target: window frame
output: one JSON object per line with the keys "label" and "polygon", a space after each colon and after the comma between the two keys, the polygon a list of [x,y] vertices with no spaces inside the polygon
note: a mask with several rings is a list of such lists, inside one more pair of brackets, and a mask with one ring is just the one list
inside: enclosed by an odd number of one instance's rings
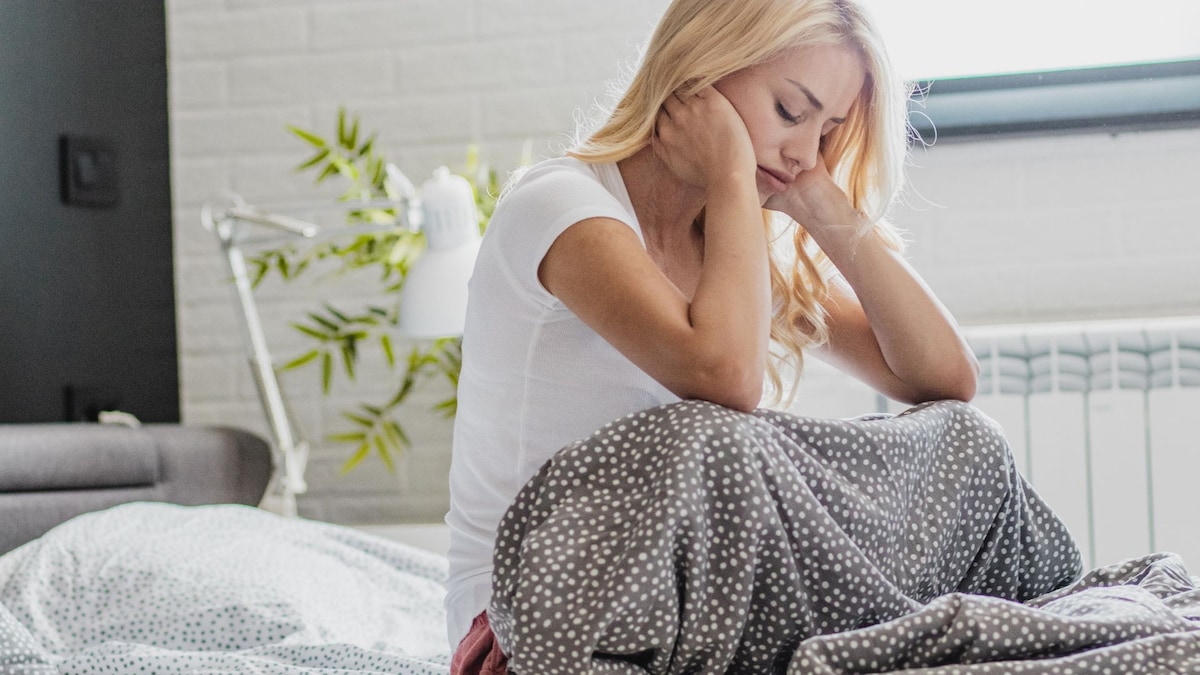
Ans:
{"label": "window frame", "polygon": [[909,105],[909,120],[918,143],[994,140],[1005,137],[1057,135],[1071,133],[1109,133],[1175,128],[1200,127],[1200,58],[1177,61],[920,81]]}

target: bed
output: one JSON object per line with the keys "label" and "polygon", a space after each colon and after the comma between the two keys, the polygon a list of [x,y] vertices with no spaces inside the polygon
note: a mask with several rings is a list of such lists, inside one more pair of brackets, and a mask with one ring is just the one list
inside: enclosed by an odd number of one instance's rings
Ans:
{"label": "bed", "polygon": [[[843,420],[804,419],[762,411],[749,416],[691,401],[619,420],[562,452],[525,486],[500,527],[494,626],[523,675],[561,673],[848,673],[917,672],[941,675],[987,673],[1200,673],[1200,582],[1175,555],[1164,552],[1081,573],[1071,547],[1044,545],[1060,533],[1007,459],[998,474],[961,456],[924,444],[912,455],[895,443],[897,425],[957,435],[975,444],[995,435],[994,423],[968,405],[939,403],[898,414]],[[135,500],[75,516],[0,557],[0,673],[449,673],[443,609],[444,556],[349,527],[277,516],[245,504],[188,504]],[[888,532],[901,543],[897,560],[874,552],[859,531],[870,518],[894,516],[848,506],[850,495],[880,494],[870,467],[896,459],[935,458],[930,476],[953,470],[1008,476],[1005,487],[972,480],[964,504],[1000,495],[998,505],[961,520],[978,534],[978,546],[946,558],[964,570],[957,581],[910,578],[908,562],[942,551],[938,530],[898,522]],[[886,456],[872,454],[871,440],[887,437]],[[689,492],[680,486],[704,483],[722,488]],[[771,612],[756,611],[765,591]],[[735,576],[752,569],[758,583]],[[870,503],[886,508],[892,493]],[[790,578],[780,570],[799,561]],[[730,629],[740,615],[751,622]]]}
{"label": "bed", "polygon": [[137,429],[97,424],[0,425],[0,546],[0,629],[0,673],[16,675],[51,673],[360,673],[445,674],[449,669],[441,597],[445,566],[444,556],[349,527],[279,516],[255,507],[267,486],[271,463],[268,445],[252,433],[227,428],[148,425]]}

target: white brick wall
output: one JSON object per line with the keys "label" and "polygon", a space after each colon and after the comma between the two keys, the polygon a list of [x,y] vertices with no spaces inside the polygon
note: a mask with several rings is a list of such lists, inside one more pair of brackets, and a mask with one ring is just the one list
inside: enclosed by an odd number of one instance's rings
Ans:
{"label": "white brick wall", "polygon": [[948,145],[915,156],[911,177],[914,205],[896,212],[895,220],[911,230],[913,260],[963,322],[973,323],[1197,313],[1200,308],[1200,236],[1197,231],[1200,195],[1194,187],[1200,176],[1200,130],[1187,130]]}
{"label": "white brick wall", "polygon": [[[575,115],[606,95],[606,83],[626,66],[666,0],[167,0],[182,408],[185,423],[228,423],[266,432],[241,349],[234,308],[215,240],[199,227],[199,206],[219,189],[236,189],[251,202],[286,209],[336,194],[291,171],[307,151],[283,129],[290,123],[329,133],[341,104],[360,114],[364,128],[380,131],[380,148],[417,181],[439,164],[457,165],[469,143],[480,143],[483,157],[502,169],[514,166],[527,138],[539,156],[550,155],[571,135]],[[944,145],[914,154],[909,201],[893,218],[912,234],[912,262],[964,323],[1200,313],[1200,196],[1193,186],[1200,175],[1200,129]],[[449,423],[415,404],[406,415],[415,446],[392,476],[374,459],[344,477],[338,471],[348,451],[322,443],[314,453],[302,513],[344,522],[439,521],[446,507],[445,471],[449,460]],[[326,299],[354,308],[373,285],[352,281],[331,286],[267,284],[258,295],[272,345],[283,359],[304,345],[285,324]],[[314,371],[287,374],[285,386],[311,440],[339,430],[338,410],[387,389],[387,376],[364,377],[359,390],[339,381],[329,402],[318,395]],[[811,368],[797,408],[821,415],[852,415],[874,407],[874,394],[821,367]],[[422,393],[426,405],[447,392]]]}

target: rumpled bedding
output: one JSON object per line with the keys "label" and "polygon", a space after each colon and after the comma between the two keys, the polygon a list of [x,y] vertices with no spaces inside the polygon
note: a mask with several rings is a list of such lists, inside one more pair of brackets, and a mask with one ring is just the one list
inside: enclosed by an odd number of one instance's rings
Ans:
{"label": "rumpled bedding", "polygon": [[449,671],[442,602],[446,563],[439,556],[349,528],[299,519],[287,519],[242,505],[189,507],[152,503],[135,503],[80,516],[0,558],[0,673],[18,675],[108,673],[393,673],[443,675]]}
{"label": "rumpled bedding", "polygon": [[630,415],[560,452],[524,487],[501,523],[489,617],[514,674],[537,675],[605,673],[966,673],[1200,673],[1200,592],[1178,558],[1163,553],[1082,575],[1079,552],[1063,524],[1017,472],[998,425],[969,404],[936,401],[893,416],[824,421],[764,410],[746,414],[690,400]]}

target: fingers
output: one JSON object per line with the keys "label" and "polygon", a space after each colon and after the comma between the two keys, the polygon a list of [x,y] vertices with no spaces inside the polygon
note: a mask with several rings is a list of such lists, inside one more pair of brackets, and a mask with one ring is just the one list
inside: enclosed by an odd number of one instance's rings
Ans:
{"label": "fingers", "polygon": [[747,130],[733,106],[711,85],[691,96],[675,91],[664,100],[656,116],[652,140],[654,153],[679,176],[688,182],[702,187],[708,183],[709,174],[727,169],[731,157],[735,158],[738,166],[744,165],[748,173],[753,174],[753,150]]}
{"label": "fingers", "polygon": [[654,131],[654,136],[661,137],[662,132],[665,127],[669,127],[671,123],[681,121],[686,113],[688,105],[678,92],[673,92],[664,102],[660,107],[656,120]]}
{"label": "fingers", "polygon": [[672,119],[672,109],[678,112],[684,104],[678,93],[672,93],[663,103],[660,107],[660,115],[665,114],[667,118]]}
{"label": "fingers", "polygon": [[675,106],[677,110],[682,101],[678,96],[678,94],[673,92],[661,106],[656,117],[653,133],[653,137],[660,137],[660,133],[662,129],[672,118],[669,106]]}

